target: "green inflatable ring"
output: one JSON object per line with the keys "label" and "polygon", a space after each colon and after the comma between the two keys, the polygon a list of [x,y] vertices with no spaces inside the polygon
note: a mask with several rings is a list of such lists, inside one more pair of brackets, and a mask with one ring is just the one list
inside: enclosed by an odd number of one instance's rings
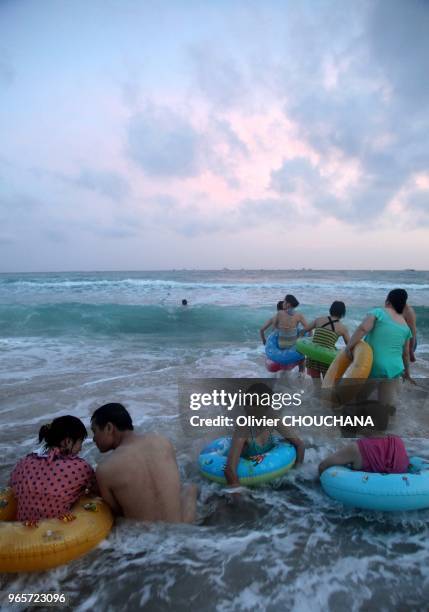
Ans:
{"label": "green inflatable ring", "polygon": [[339,352],[337,349],[330,349],[315,343],[311,339],[307,338],[301,338],[297,340],[295,347],[297,351],[309,358],[324,364],[329,365],[333,362]]}

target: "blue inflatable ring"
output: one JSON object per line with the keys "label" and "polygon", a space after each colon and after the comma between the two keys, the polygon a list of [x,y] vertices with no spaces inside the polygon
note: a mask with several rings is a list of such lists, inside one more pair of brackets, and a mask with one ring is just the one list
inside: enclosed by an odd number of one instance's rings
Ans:
{"label": "blue inflatable ring", "polygon": [[[251,486],[269,482],[281,476],[294,465],[296,458],[296,452],[294,446],[276,436],[274,447],[266,453],[247,458],[241,457],[237,469],[237,475],[241,484]],[[227,457],[231,444],[231,437],[223,437],[215,440],[203,449],[199,456],[199,468],[202,475],[212,481],[222,484],[226,484],[224,473]]]}
{"label": "blue inflatable ring", "polygon": [[293,348],[289,349],[283,349],[279,348],[278,343],[279,333],[274,331],[268,338],[265,347],[265,352],[268,359],[279,364],[287,366],[287,365],[296,364],[304,360],[304,356]]}
{"label": "blue inflatable ring", "polygon": [[415,510],[429,508],[429,462],[417,457],[411,457],[408,472],[404,474],[385,474],[356,471],[344,466],[338,466],[330,467],[321,474],[321,484],[325,492],[332,498],[341,502],[345,505],[365,509],[384,511],[394,511]]}

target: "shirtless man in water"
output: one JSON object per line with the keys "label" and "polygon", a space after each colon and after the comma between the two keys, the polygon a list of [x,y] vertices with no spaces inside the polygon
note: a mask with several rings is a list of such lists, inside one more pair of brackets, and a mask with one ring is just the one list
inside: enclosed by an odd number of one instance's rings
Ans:
{"label": "shirtless man in water", "polygon": [[128,518],[147,521],[161,521],[173,523],[189,523],[195,521],[196,499],[197,490],[195,485],[189,485],[182,489],[174,449],[170,441],[165,437],[152,433],[141,435],[134,433],[131,418],[127,410],[120,403],[109,403],[97,409],[92,416],[91,423],[94,441],[101,453],[115,451],[99,465],[96,471],[97,483],[102,496],[114,513]]}
{"label": "shirtless man in water", "polygon": [[412,306],[406,304],[402,313],[402,314],[412,333],[412,337],[410,341],[410,362],[416,362],[415,353],[417,343],[416,317],[415,311]]}

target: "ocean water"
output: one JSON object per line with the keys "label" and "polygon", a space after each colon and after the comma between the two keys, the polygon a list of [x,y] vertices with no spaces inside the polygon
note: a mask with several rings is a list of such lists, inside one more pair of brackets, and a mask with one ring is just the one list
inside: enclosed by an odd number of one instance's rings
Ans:
{"label": "ocean water", "polygon": [[[51,590],[68,594],[75,610],[118,610],[127,602],[130,609],[161,610],[254,610],[403,610],[424,609],[429,599],[429,511],[387,514],[346,509],[325,496],[316,477],[318,462],[340,442],[308,438],[305,464],[272,486],[247,491],[234,503],[222,488],[201,480],[196,465],[198,454],[207,439],[207,434],[186,435],[182,429],[178,408],[177,382],[184,378],[257,377],[267,376],[258,329],[275,311],[275,304],[289,292],[301,300],[300,308],[308,319],[324,313],[335,298],[345,301],[347,308],[345,323],[352,331],[370,307],[382,305],[389,289],[400,286],[408,290],[410,303],[416,307],[418,328],[417,360],[412,373],[417,379],[429,375],[429,272],[331,271],[178,271],[170,272],[0,274],[0,420],[1,483],[6,483],[14,462],[34,448],[39,427],[56,416],[73,413],[88,423],[93,409],[108,401],[120,401],[128,407],[138,430],[162,432],[174,441],[183,478],[200,485],[197,526],[142,525],[121,520],[99,548],[65,567],[35,575],[10,576],[2,579],[2,590],[36,592]],[[407,443],[410,452],[429,455],[429,443],[419,436],[419,423],[414,411],[408,418]],[[82,455],[95,465],[101,457],[91,441],[85,443]],[[313,391],[310,379],[298,381],[308,394]],[[406,393],[397,410],[406,415],[408,408]],[[188,307],[181,307],[182,298],[188,299]]]}

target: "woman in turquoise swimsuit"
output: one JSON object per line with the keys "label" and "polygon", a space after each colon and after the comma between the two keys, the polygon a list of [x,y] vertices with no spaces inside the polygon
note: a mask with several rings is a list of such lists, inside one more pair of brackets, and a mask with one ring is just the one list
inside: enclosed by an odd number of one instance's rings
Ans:
{"label": "woman in turquoise swimsuit", "polygon": [[[398,379],[401,375],[406,379],[412,381],[409,368],[411,331],[403,315],[408,295],[404,289],[395,289],[390,291],[386,299],[384,308],[375,308],[370,311],[354,333],[346,347],[346,351],[351,359],[353,359],[353,349],[360,340],[365,337],[365,341],[370,345],[373,351],[373,363],[369,378],[387,381]],[[389,392],[382,401],[379,393],[380,403],[391,404],[392,394],[395,386],[391,384],[383,389]]]}

